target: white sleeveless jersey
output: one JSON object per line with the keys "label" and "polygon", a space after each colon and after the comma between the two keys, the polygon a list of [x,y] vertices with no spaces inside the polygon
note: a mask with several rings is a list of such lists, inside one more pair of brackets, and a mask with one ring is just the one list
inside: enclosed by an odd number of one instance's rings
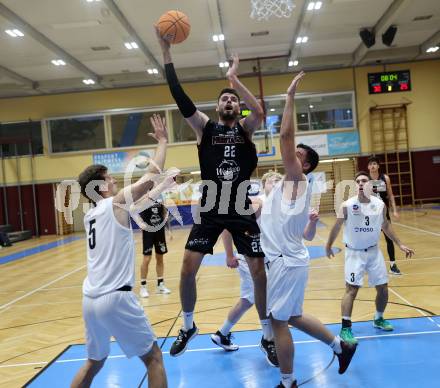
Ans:
{"label": "white sleeveless jersey", "polygon": [[287,266],[307,266],[310,260],[308,251],[303,240],[303,233],[309,218],[309,208],[313,186],[311,176],[302,184],[308,185],[302,195],[294,201],[287,201],[283,199],[282,192],[284,179],[277,184],[264,202],[261,214],[261,244],[264,252],[269,261],[276,260],[281,254]]}
{"label": "white sleeveless jersey", "polygon": [[345,221],[343,240],[348,247],[354,249],[365,249],[377,245],[379,240],[383,221],[383,210],[384,204],[382,200],[372,195],[369,203],[362,203],[359,201],[357,196],[348,199],[343,206],[346,207],[347,213],[347,218]]}
{"label": "white sleeveless jersey", "polygon": [[113,198],[111,197],[102,200],[97,203],[97,206],[89,210],[84,217],[84,224],[87,235],[87,276],[83,283],[83,294],[90,297],[97,297],[114,291],[123,286],[128,285],[133,287],[134,283],[135,269],[135,250],[133,234],[131,227],[127,228],[121,225],[117,220],[114,214],[113,205]]}

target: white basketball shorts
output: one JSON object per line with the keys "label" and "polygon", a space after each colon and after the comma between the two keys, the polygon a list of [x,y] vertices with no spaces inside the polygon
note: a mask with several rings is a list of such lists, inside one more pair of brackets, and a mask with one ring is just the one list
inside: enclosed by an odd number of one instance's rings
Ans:
{"label": "white basketball shorts", "polygon": [[363,284],[364,273],[368,273],[368,285],[371,287],[388,283],[388,275],[383,255],[378,246],[376,246],[365,250],[354,250],[347,247],[345,251],[345,281],[349,284],[361,287]]}
{"label": "white basketball shorts", "polygon": [[86,333],[86,346],[89,359],[98,360],[102,360],[108,356],[110,349],[110,336],[114,337],[127,357],[142,356],[150,351],[156,339],[151,326],[144,313],[143,309],[134,293],[130,291],[116,291],[111,293],[103,295],[97,298],[91,298],[83,295],[83,315],[85,323]]}
{"label": "white basketball shorts", "polygon": [[282,321],[287,321],[292,317],[301,316],[303,312],[303,305],[305,290],[307,285],[309,266],[298,266],[294,267],[285,265],[284,259],[280,257],[270,262],[269,267],[267,283],[267,309],[268,315],[272,315],[274,319]]}

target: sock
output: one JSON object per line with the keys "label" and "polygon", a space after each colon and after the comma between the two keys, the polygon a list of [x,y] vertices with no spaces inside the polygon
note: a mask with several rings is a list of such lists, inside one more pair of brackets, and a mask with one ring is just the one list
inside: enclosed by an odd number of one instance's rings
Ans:
{"label": "sock", "polygon": [[281,377],[281,381],[282,385],[286,388],[291,388],[292,384],[295,380],[294,375],[293,373],[289,374],[283,374],[282,372]]}
{"label": "sock", "polygon": [[147,282],[146,279],[141,279],[141,286],[146,286]]}
{"label": "sock", "polygon": [[341,354],[342,352],[341,343],[341,339],[339,336],[335,336],[334,340],[329,344],[329,345],[336,354]]}
{"label": "sock", "polygon": [[157,285],[159,286],[164,283],[164,278],[162,277],[163,278],[158,278],[157,281]]}
{"label": "sock", "polygon": [[385,313],[376,311],[374,319],[377,320],[381,318],[383,318],[383,314]]}
{"label": "sock", "polygon": [[186,331],[187,331],[193,328],[193,312],[182,312],[183,320],[183,330]]}
{"label": "sock", "polygon": [[350,328],[352,326],[351,317],[345,316],[343,316],[342,319],[342,328]]}
{"label": "sock", "polygon": [[265,339],[269,341],[272,341],[274,336],[270,319],[261,319],[260,321],[262,328],[264,340]]}
{"label": "sock", "polygon": [[220,329],[219,331],[220,331],[222,335],[227,336],[230,332],[232,328],[234,325],[235,324],[231,322],[227,319],[226,319],[223,325]]}

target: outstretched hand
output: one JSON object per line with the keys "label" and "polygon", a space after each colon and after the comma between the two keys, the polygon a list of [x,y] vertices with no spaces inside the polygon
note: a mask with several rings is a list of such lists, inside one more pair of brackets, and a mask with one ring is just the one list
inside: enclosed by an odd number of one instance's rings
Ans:
{"label": "outstretched hand", "polygon": [[335,256],[332,250],[331,246],[326,246],[326,254],[329,259],[333,259]]}
{"label": "outstretched hand", "polygon": [[164,52],[169,51],[170,49],[170,42],[163,38],[160,33],[159,27],[156,25],[154,25],[155,32],[162,50]]}
{"label": "outstretched hand", "polygon": [[166,121],[165,118],[157,114],[153,114],[153,115],[154,116],[150,117],[150,121],[153,127],[154,131],[154,132],[147,134],[152,137],[157,141],[160,142],[168,142],[168,133],[166,125]]}
{"label": "outstretched hand", "polygon": [[232,54],[232,55],[231,59],[232,63],[229,68],[226,74],[227,79],[228,78],[236,76],[238,76],[238,72],[239,58],[237,54]]}
{"label": "outstretched hand", "polygon": [[305,75],[306,73],[303,71],[302,71],[296,75],[291,84],[287,90],[287,94],[291,96],[294,96],[296,92],[296,90],[301,80]]}

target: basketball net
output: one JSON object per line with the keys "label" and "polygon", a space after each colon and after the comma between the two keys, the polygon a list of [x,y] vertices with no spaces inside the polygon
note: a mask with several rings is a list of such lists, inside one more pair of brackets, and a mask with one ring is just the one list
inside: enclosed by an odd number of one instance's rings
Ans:
{"label": "basketball net", "polygon": [[250,17],[259,21],[264,20],[268,20],[271,16],[275,16],[279,18],[283,17],[287,18],[291,16],[294,7],[293,0],[250,0],[252,9]]}

